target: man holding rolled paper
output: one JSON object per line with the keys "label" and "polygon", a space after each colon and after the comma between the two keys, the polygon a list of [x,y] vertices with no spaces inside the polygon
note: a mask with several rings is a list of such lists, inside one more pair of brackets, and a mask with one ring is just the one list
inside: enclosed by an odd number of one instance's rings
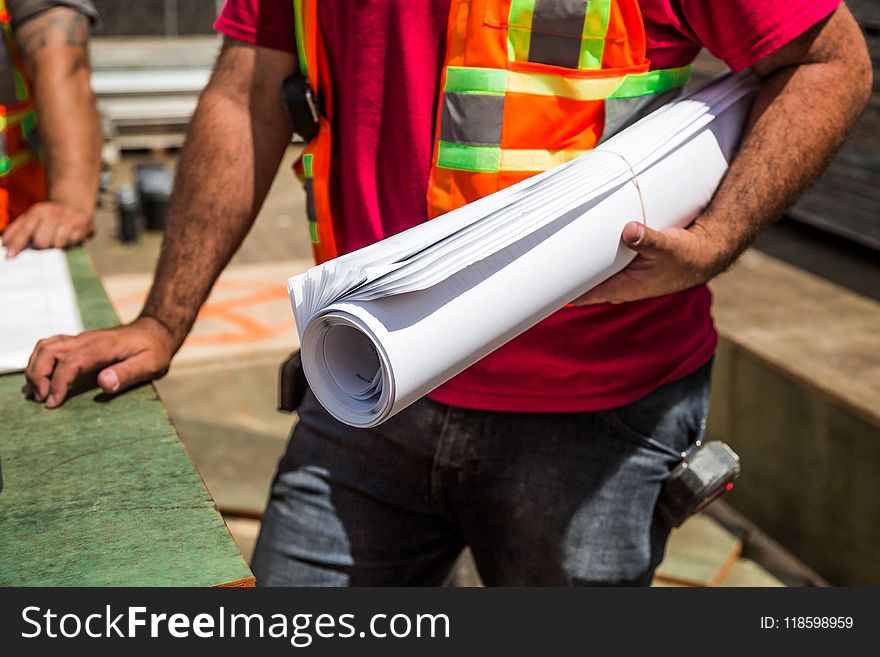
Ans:
{"label": "man holding rolled paper", "polygon": [[[715,334],[706,282],[730,265],[759,231],[797,198],[838,147],[871,93],[871,69],[864,41],[848,9],[837,1],[532,0],[309,1],[228,0],[216,27],[228,37],[209,85],[201,99],[182,158],[157,277],[141,317],[125,327],[51,339],[38,344],[26,373],[31,393],[52,408],[62,403],[69,384],[80,371],[99,370],[98,383],[109,393],[164,374],[212,285],[249,229],[290,138],[291,127],[278,97],[283,82],[296,72],[315,126],[297,169],[309,193],[309,218],[316,259],[326,262],[418,225],[583,155],[678,94],[699,48],[706,47],[736,71],[750,69],[760,82],[739,150],[711,201],[688,227],[652,230],[637,216],[621,218],[623,244],[637,255],[627,267],[377,426],[356,429],[333,418],[309,391],[299,407],[300,419],[276,476],[252,567],[263,585],[393,585],[441,583],[464,546],[471,546],[480,573],[488,585],[645,585],[660,562],[670,528],[654,510],[661,486],[683,452],[702,436]],[[365,375],[365,395],[377,382]],[[465,328],[449,325],[449,339]]]}

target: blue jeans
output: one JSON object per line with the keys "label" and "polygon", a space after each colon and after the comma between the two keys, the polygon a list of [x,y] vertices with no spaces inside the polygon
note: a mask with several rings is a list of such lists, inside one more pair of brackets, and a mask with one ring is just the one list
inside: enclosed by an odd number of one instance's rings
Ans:
{"label": "blue jeans", "polygon": [[299,411],[300,416],[273,483],[252,565],[258,585],[320,586],[441,585],[464,546],[469,544],[481,577],[487,585],[648,585],[662,557],[670,529],[654,511],[662,483],[688,447],[703,436],[707,408],[711,363],[694,373],[660,388],[631,404],[612,410],[582,413],[510,413],[460,409],[424,398],[375,429],[354,429],[332,419],[309,392]]}

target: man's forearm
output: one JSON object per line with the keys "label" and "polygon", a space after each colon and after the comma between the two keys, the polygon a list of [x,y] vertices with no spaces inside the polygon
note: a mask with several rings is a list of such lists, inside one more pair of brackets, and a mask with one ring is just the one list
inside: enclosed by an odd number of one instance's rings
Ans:
{"label": "man's forearm", "polygon": [[708,207],[688,229],[672,228],[656,231],[635,220],[623,227],[622,243],[638,254],[629,266],[574,301],[578,305],[601,303],[621,303],[670,294],[703,284],[726,269],[751,242],[758,232],[790,206],[822,170],[832,154],[839,146],[867,101],[871,88],[871,65],[863,36],[847,8],[842,4],[831,16],[756,64],[752,70],[763,80],[740,148]]}
{"label": "man's forearm", "polygon": [[[224,49],[211,82],[201,97],[180,160],[160,257],[153,285],[142,314],[160,322],[171,335],[177,347],[181,344],[215,281],[247,234],[265,197],[290,138],[291,131],[280,101],[280,84],[275,84],[277,76],[255,77],[242,74],[242,66],[259,65],[260,53],[251,48],[233,45]],[[257,81],[248,87],[250,78]]]}
{"label": "man's forearm", "polygon": [[38,130],[46,161],[48,199],[82,211],[91,216],[94,211],[99,182],[101,141],[100,126],[91,85],[87,46],[90,20],[78,11],[68,8],[57,8],[42,13],[24,23],[15,33],[32,84],[38,118]]}
{"label": "man's forearm", "polygon": [[[809,54],[806,62],[766,61],[755,67],[755,72],[763,77],[740,150],[706,211],[698,218],[691,230],[703,230],[713,238],[709,241],[718,249],[716,274],[727,268],[763,228],[782,214],[820,174],[835,151],[839,148],[867,101],[870,93],[870,61],[858,51],[859,43],[843,42],[824,46],[839,49],[825,57],[824,49]],[[845,60],[832,57],[845,52],[856,53]]]}

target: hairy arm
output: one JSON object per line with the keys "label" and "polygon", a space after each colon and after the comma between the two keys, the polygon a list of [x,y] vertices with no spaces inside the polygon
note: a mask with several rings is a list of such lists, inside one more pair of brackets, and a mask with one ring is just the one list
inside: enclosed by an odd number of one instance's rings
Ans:
{"label": "hairy arm", "polygon": [[180,161],[161,253],[153,285],[141,316],[156,319],[166,328],[178,347],[183,341],[214,282],[248,232],[265,197],[291,136],[291,129],[280,99],[281,81],[294,70],[294,58],[288,54],[227,40],[209,85],[203,93]]}
{"label": "hairy arm", "polygon": [[128,325],[112,329],[85,332],[76,337],[58,336],[38,343],[26,370],[28,392],[51,408],[61,405],[73,380],[82,372],[100,370],[97,383],[108,393],[163,375],[192,325],[215,280],[246,236],[266,195],[291,136],[291,129],[280,100],[281,80],[296,69],[293,55],[227,40],[207,88],[203,91],[181,156],[162,247],[153,285],[140,317]]}
{"label": "hairy arm", "polygon": [[624,228],[623,242],[639,254],[629,267],[584,295],[575,303],[625,302],[679,291],[706,282],[729,267],[763,228],[780,216],[817,179],[845,138],[870,97],[872,80],[871,62],[860,29],[845,5],[841,5],[830,17],[755,65],[752,69],[762,83],[753,106],[741,147],[708,207],[688,229],[651,230],[634,221]]}
{"label": "hairy arm", "polygon": [[4,236],[4,244],[13,256],[31,242],[37,247],[66,246],[80,242],[92,233],[96,198],[99,183],[101,140],[99,121],[90,81],[90,72],[87,46],[90,26],[90,19],[74,9],[61,7],[43,12],[16,27],[15,35],[21,57],[31,83],[38,120],[38,133],[45,156],[47,180],[47,202],[36,205],[10,225]]}

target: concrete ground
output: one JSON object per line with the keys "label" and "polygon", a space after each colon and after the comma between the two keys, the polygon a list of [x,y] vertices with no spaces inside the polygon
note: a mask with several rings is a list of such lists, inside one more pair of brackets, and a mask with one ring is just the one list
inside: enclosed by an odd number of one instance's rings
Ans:
{"label": "concrete ground", "polygon": [[[172,419],[245,556],[249,559],[259,528],[259,520],[276,464],[296,417],[276,411],[278,365],[298,344],[284,285],[287,278],[311,265],[302,191],[288,169],[298,150],[292,146],[254,227],[222,277],[167,376],[156,385]],[[741,558],[743,544],[739,537],[705,515],[690,521],[673,535],[666,558],[658,573],[657,584],[669,586],[716,585],[780,585],[780,581],[751,560]],[[158,234],[144,233],[137,244],[123,244],[116,238],[115,211],[111,203],[98,214],[98,234],[87,248],[120,318],[127,321],[136,315],[148,291],[161,240]],[[164,160],[173,167],[173,157],[158,154],[126,158],[113,168],[113,186],[130,181],[132,163],[146,158]],[[451,582],[457,585],[479,585],[479,576],[466,553]]]}

